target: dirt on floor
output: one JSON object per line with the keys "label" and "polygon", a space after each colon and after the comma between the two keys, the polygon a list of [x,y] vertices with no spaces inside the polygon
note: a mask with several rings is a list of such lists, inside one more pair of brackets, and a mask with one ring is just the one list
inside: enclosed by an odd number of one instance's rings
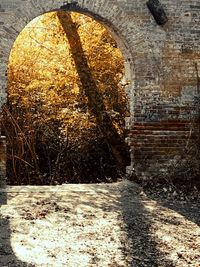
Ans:
{"label": "dirt on floor", "polygon": [[180,200],[164,198],[162,196],[145,193],[141,187],[129,180],[111,184],[88,184],[36,187],[32,186],[20,187],[9,187],[0,191],[0,266],[16,267],[21,266],[48,266],[57,267],[61,266],[72,267],[169,267],[200,267],[200,212],[198,200]]}

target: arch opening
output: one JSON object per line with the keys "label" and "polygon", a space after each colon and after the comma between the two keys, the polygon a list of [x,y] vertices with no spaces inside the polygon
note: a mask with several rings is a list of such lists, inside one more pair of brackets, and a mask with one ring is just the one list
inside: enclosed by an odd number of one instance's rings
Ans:
{"label": "arch opening", "polygon": [[76,12],[68,12],[63,10],[46,13],[30,22],[21,33],[15,42],[11,52],[8,70],[8,101],[4,108],[4,131],[8,141],[7,151],[7,170],[8,184],[57,184],[67,182],[111,182],[124,175],[126,168],[130,163],[128,147],[125,141],[127,130],[125,126],[125,118],[130,118],[130,110],[127,92],[124,90],[130,88],[130,58],[124,59],[116,41],[104,26],[90,17]]}

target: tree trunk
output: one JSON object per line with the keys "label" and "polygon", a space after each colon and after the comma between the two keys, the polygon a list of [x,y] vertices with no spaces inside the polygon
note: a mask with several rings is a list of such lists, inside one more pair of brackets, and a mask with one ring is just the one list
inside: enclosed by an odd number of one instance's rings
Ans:
{"label": "tree trunk", "polygon": [[129,157],[127,149],[127,146],[125,142],[118,133],[116,129],[113,125],[112,120],[108,113],[104,104],[102,96],[98,89],[95,81],[93,78],[92,72],[90,68],[83,50],[79,34],[78,33],[76,24],[72,20],[70,13],[63,11],[58,11],[57,15],[69,42],[71,52],[79,77],[82,86],[82,90],[88,99],[88,107],[90,111],[95,117],[96,121],[102,132],[105,138],[111,149],[113,155],[119,165],[120,169],[125,170],[125,168],[129,163]]}

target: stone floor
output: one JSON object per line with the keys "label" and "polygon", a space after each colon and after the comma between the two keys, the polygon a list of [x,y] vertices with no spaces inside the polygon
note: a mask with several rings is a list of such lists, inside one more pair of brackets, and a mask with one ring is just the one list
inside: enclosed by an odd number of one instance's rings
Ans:
{"label": "stone floor", "polygon": [[187,201],[168,201],[160,198],[152,199],[137,185],[128,181],[117,183],[110,184],[74,185],[66,185],[51,187],[46,186],[40,187],[29,186],[9,187],[0,190],[0,266],[16,267],[21,266],[38,266],[97,267],[103,267],[107,266],[114,267],[141,267],[145,266],[154,267],[200,267],[200,213],[198,204]]}

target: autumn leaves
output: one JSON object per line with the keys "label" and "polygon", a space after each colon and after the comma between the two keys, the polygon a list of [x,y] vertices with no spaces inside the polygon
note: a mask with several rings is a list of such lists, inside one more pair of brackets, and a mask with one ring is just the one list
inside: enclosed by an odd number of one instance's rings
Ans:
{"label": "autumn leaves", "polygon": [[[8,150],[9,177],[12,183],[59,183],[65,180],[73,182],[90,182],[92,178],[88,180],[89,176],[94,176],[100,173],[99,180],[104,180],[109,176],[116,176],[118,169],[123,170],[128,163],[127,148],[124,142],[124,119],[128,114],[125,90],[119,83],[123,73],[124,64],[122,55],[115,42],[103,26],[87,16],[76,13],[69,13],[61,12],[48,13],[33,21],[22,31],[15,43],[10,56],[9,73],[9,84],[8,89],[9,101],[6,108],[7,112],[4,118],[5,131],[9,141]],[[14,124],[18,125],[19,130],[15,129]],[[86,165],[88,161],[94,163]],[[35,154],[35,160],[31,157]],[[99,171],[95,173],[99,167]]]}

